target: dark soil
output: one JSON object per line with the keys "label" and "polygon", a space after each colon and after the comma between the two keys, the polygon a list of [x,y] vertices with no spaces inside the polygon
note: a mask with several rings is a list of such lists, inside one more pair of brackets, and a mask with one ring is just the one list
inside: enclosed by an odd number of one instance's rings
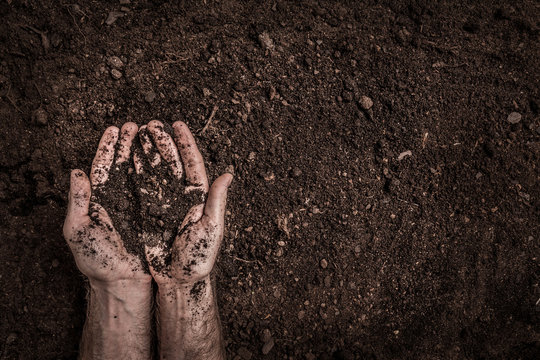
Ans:
{"label": "dark soil", "polygon": [[[225,235],[216,271],[217,294],[229,358],[322,359],[452,358],[537,359],[540,350],[539,225],[540,85],[540,7],[533,1],[456,2],[452,1],[371,2],[297,1],[132,1],[125,6],[116,1],[67,2],[37,2],[11,0],[0,2],[0,136],[3,145],[0,154],[0,359],[75,358],[85,316],[85,284],[61,235],[71,168],[88,171],[100,137],[107,126],[133,121],[141,125],[155,118],[170,124],[181,118],[193,130],[212,180],[233,164],[236,175],[229,196]],[[123,15],[107,26],[111,11],[121,11]]]}
{"label": "dark soil", "polygon": [[[157,166],[152,166],[149,161],[158,151],[154,143],[150,154],[145,155],[138,136],[134,139],[131,151],[138,153],[138,158],[142,161],[143,169],[142,174],[137,174],[135,170],[132,157],[126,162],[119,165],[113,164],[110,171],[108,180],[102,185],[95,189],[92,200],[104,207],[121,237],[128,252],[139,257],[143,266],[147,270],[145,251],[145,245],[154,246],[161,244],[169,248],[175,239],[184,218],[190,208],[200,203],[202,194],[198,192],[192,192],[185,194],[186,183],[185,178],[179,179],[173,176],[170,166],[163,158]],[[165,131],[172,135],[172,126],[165,126]],[[150,135],[147,129],[140,130],[150,139]]]}

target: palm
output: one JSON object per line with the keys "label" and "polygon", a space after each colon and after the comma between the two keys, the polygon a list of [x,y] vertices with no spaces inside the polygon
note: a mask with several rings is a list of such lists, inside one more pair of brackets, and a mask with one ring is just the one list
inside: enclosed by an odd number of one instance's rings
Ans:
{"label": "palm", "polygon": [[90,278],[103,281],[110,281],[130,279],[149,279],[149,275],[145,273],[138,259],[126,251],[120,236],[114,227],[110,219],[104,209],[99,205],[95,203],[90,203],[90,209],[98,209],[97,213],[85,217],[80,224],[74,228],[73,236],[68,240],[75,244],[81,244],[81,246],[75,246],[74,251],[75,259],[79,268],[83,274]]}
{"label": "palm", "polygon": [[132,123],[125,123],[119,135],[119,128],[111,127],[106,130],[101,140],[95,157],[93,161],[89,179],[83,171],[79,170],[72,171],[69,197],[68,212],[64,225],[64,235],[74,255],[77,265],[83,274],[94,280],[109,281],[132,279],[150,280],[150,275],[145,272],[139,259],[128,253],[108,214],[103,207],[95,202],[91,202],[92,190],[105,185],[108,179],[110,169],[116,156],[116,166],[129,159],[131,143],[137,132],[137,126]]}
{"label": "palm", "polygon": [[[170,282],[185,283],[190,283],[198,281],[210,274],[217,256],[222,238],[224,223],[224,214],[227,190],[233,176],[227,173],[216,180],[209,191],[208,181],[203,160],[192,135],[184,122],[173,123],[174,139],[163,130],[163,124],[157,121],[152,121],[145,127],[140,128],[145,131],[140,135],[143,151],[150,165],[157,166],[161,163],[160,158],[164,159],[178,180],[183,180],[185,169],[185,179],[188,185],[184,192],[199,191],[208,196],[206,203],[197,205],[191,208],[185,218],[172,245],[168,247],[163,241],[154,246],[146,246],[146,255],[151,273],[158,284],[165,284]],[[134,157],[135,170],[139,175],[145,171],[144,163],[135,152]],[[156,156],[152,149],[154,144],[160,153]],[[145,234],[150,237],[156,236],[160,239],[159,235]],[[152,142],[146,131],[151,135]],[[154,241],[146,243],[157,243]]]}

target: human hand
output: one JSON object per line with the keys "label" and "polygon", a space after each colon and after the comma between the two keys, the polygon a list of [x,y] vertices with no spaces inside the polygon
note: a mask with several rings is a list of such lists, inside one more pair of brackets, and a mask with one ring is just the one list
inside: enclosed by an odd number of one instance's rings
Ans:
{"label": "human hand", "polygon": [[[93,161],[89,179],[82,170],[72,170],[71,177],[68,210],[63,229],[64,236],[75,258],[77,265],[81,272],[89,278],[90,282],[110,283],[120,280],[126,280],[139,282],[150,283],[151,277],[144,269],[139,259],[127,251],[106,210],[91,197],[93,191],[106,185],[113,162],[116,167],[129,160],[131,144],[137,132],[137,125],[133,123],[125,123],[119,134],[119,129],[115,127],[109,127],[104,133],[99,144],[97,152]],[[117,150],[115,159],[115,147]]]}
{"label": "human hand", "polygon": [[[149,166],[159,166],[162,157],[173,174],[178,179],[182,179],[185,175],[186,185],[183,196],[200,192],[198,203],[190,208],[182,223],[172,244],[168,244],[166,240],[160,239],[145,246],[147,260],[152,275],[159,286],[168,287],[178,285],[189,285],[208,278],[213,268],[223,236],[225,210],[227,191],[233,177],[231,174],[223,174],[215,181],[209,191],[208,181],[203,159],[198,149],[192,134],[185,123],[179,121],[173,124],[174,140],[163,128],[163,124],[158,121],[152,121],[147,125],[147,130],[158,151],[152,151],[152,142],[140,137],[144,152],[148,159]],[[144,163],[140,157],[145,155],[134,153],[134,160],[135,169],[138,174],[145,172]]]}

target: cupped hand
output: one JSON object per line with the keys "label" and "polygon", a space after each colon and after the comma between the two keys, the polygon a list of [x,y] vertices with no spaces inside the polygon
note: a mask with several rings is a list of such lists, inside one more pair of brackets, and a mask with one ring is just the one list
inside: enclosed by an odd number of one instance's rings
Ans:
{"label": "cupped hand", "polygon": [[[191,207],[178,230],[177,236],[171,246],[162,241],[153,246],[146,245],[145,249],[149,267],[153,277],[159,285],[191,284],[207,278],[212,270],[223,238],[224,220],[227,192],[233,176],[227,173],[222,175],[209,187],[203,159],[198,149],[192,134],[185,123],[178,121],[173,124],[174,140],[163,128],[163,124],[158,121],[151,121],[146,128],[153,142],[142,134],[141,141],[144,154],[134,153],[134,163],[137,174],[144,172],[144,163],[140,156],[149,156],[147,163],[151,166],[159,166],[162,158],[170,168],[173,175],[180,179],[185,176],[186,183],[185,194],[197,191],[202,192],[201,203]],[[151,151],[154,144],[159,152]]]}
{"label": "cupped hand", "polygon": [[131,144],[137,133],[137,125],[133,123],[125,123],[120,132],[117,127],[109,127],[104,133],[99,144],[97,152],[93,161],[89,179],[82,170],[72,170],[71,177],[68,209],[63,229],[64,236],[75,258],[79,270],[91,280],[106,282],[113,282],[119,280],[134,280],[151,281],[150,275],[145,272],[139,259],[126,251],[120,235],[115,229],[110,217],[102,206],[92,200],[92,190],[106,185],[111,167],[119,165],[129,160]]}

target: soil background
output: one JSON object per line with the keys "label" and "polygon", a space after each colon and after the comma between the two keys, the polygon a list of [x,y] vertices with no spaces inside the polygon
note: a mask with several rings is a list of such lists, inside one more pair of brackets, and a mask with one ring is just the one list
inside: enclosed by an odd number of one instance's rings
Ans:
{"label": "soil background", "polygon": [[[88,171],[100,137],[107,126],[133,121],[141,125],[155,118],[167,123],[182,119],[190,126],[206,161],[211,181],[233,164],[236,175],[229,197],[225,236],[215,272],[227,354],[233,359],[538,359],[540,339],[539,239],[540,69],[540,6],[536,1],[266,1],[5,1],[0,2],[0,292],[0,359],[75,359],[85,316],[85,280],[78,270],[62,236],[70,169],[79,168]],[[522,114],[519,122],[507,120],[512,111]],[[214,112],[206,132],[202,130]]]}

